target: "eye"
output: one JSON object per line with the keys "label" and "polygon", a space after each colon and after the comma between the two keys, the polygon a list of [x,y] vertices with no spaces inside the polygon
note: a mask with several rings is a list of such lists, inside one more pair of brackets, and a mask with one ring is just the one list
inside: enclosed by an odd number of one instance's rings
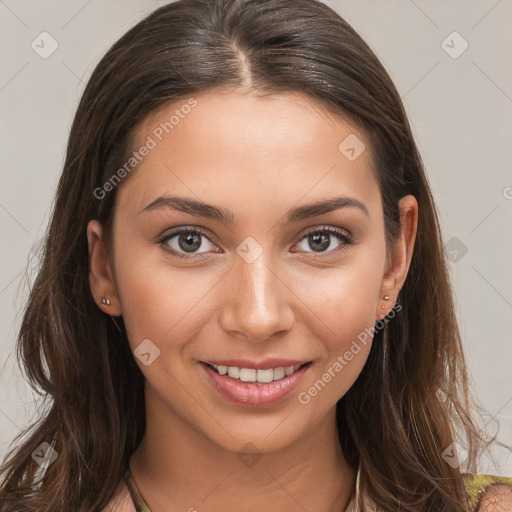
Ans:
{"label": "eye", "polygon": [[[180,259],[199,258],[206,258],[213,247],[213,252],[222,252],[210,239],[206,232],[198,228],[184,226],[164,235],[164,236],[157,241],[161,245],[174,256],[179,256]],[[324,253],[330,254],[345,251],[353,242],[351,236],[345,231],[335,228],[327,226],[310,230],[303,235],[299,243],[307,244],[313,249],[312,253],[318,253],[313,257],[323,257]],[[303,246],[301,251],[310,252]],[[333,242],[337,242],[334,248],[332,246]],[[206,244],[202,241],[206,239]],[[197,251],[202,248],[202,252]]]}
{"label": "eye", "polygon": [[[325,253],[329,254],[348,250],[349,246],[353,244],[353,240],[348,233],[339,229],[330,227],[321,227],[307,232],[301,239],[299,246],[302,242],[303,244],[302,248],[307,252],[307,245],[313,249],[313,253],[320,253],[320,258]],[[338,244],[333,247],[333,243]]]}
{"label": "eye", "polygon": [[[211,241],[205,232],[197,228],[182,227],[164,235],[158,242],[158,243],[163,245],[165,249],[175,255],[179,255],[180,259],[195,258],[199,257],[204,258],[211,249],[212,247],[216,247]],[[205,248],[206,252],[197,252],[201,247]],[[207,239],[205,244],[202,239]],[[217,252],[221,251],[213,251]]]}

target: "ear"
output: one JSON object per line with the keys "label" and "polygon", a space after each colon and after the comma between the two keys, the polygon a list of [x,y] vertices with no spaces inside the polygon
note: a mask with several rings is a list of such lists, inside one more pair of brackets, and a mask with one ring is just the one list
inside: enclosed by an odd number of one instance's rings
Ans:
{"label": "ear", "polygon": [[[389,313],[396,301],[399,293],[406,279],[410,265],[417,231],[418,215],[418,205],[415,197],[411,195],[406,195],[399,202],[401,229],[399,238],[396,243],[392,246],[391,254],[386,263],[386,268],[381,287],[376,314],[377,319],[381,319]],[[387,300],[383,299],[386,295],[390,298]]]}
{"label": "ear", "polygon": [[[91,220],[87,226],[87,235],[89,250],[89,280],[91,291],[95,301],[104,312],[112,316],[118,316],[122,314],[121,307],[117,292],[114,278],[104,237],[104,232],[102,224],[96,220]],[[103,296],[110,301],[109,305],[100,304]]]}

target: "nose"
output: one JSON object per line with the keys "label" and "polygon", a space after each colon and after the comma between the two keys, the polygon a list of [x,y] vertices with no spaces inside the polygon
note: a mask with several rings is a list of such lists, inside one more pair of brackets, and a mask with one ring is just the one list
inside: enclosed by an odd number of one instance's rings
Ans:
{"label": "nose", "polygon": [[262,342],[282,335],[291,329],[294,321],[293,311],[291,306],[294,296],[289,284],[283,279],[282,273],[272,268],[272,263],[265,250],[255,261],[249,263],[240,258],[236,259],[234,267],[224,285],[222,307],[219,322],[222,329],[233,336],[253,342]]}

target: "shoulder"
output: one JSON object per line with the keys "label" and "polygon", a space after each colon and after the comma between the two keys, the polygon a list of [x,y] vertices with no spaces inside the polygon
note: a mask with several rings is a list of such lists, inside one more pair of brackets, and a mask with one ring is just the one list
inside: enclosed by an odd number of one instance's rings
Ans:
{"label": "shoulder", "polygon": [[509,512],[512,508],[512,488],[509,484],[490,484],[482,495],[480,501],[479,512]]}
{"label": "shoulder", "polygon": [[492,475],[471,475],[467,474],[464,478],[470,501],[474,508],[479,512],[508,512],[512,510],[512,478]]}
{"label": "shoulder", "polygon": [[512,487],[506,484],[494,483],[487,487],[482,496],[480,501],[479,512],[508,512],[512,510]]}

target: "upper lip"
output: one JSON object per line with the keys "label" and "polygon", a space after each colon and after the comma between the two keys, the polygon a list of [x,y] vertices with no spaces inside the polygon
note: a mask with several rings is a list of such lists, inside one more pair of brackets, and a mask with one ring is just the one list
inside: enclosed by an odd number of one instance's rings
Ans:
{"label": "upper lip", "polygon": [[307,361],[295,360],[273,357],[258,361],[247,359],[242,359],[211,360],[201,361],[207,364],[218,366],[236,367],[240,368],[257,369],[266,369],[282,367],[299,366],[303,365],[311,361]]}

